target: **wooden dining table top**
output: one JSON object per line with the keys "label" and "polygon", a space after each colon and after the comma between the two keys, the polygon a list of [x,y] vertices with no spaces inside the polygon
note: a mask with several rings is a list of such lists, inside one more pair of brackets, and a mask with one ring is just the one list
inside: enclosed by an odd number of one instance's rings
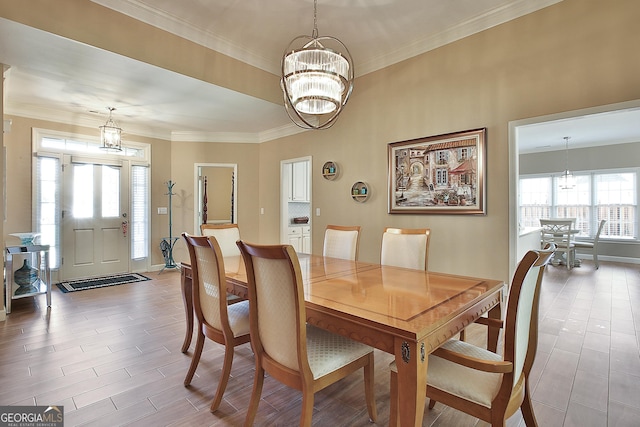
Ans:
{"label": "wooden dining table top", "polygon": [[[447,322],[451,314],[464,307],[491,290],[500,289],[505,285],[502,281],[452,275],[443,273],[429,272],[364,262],[304,254],[298,254],[307,307],[314,306],[337,311],[381,324],[385,327],[395,328],[417,339],[435,326]],[[228,291],[243,298],[247,297],[247,277],[242,256],[225,257],[225,272],[228,283]]]}
{"label": "wooden dining table top", "polygon": [[[308,323],[349,337],[395,355],[398,369],[400,425],[421,425],[426,383],[426,355],[488,311],[490,317],[500,318],[504,281],[387,266],[372,263],[339,259],[300,253],[298,257],[300,265]],[[242,256],[224,257],[227,292],[247,299],[247,276]],[[183,263],[183,293],[188,322],[192,309],[190,282],[190,266]],[[495,349],[498,337],[498,331],[489,331],[488,346]],[[190,346],[186,340],[183,352]],[[189,324],[187,334],[190,342]]]}

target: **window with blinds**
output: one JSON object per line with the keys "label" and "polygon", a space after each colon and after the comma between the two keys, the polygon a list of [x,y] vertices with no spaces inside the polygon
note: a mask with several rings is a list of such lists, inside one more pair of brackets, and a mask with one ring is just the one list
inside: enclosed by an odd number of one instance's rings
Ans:
{"label": "window with blinds", "polygon": [[560,178],[556,176],[521,177],[519,181],[519,224],[523,227],[539,227],[539,218],[576,218],[575,227],[580,230],[578,237],[593,238],[597,230],[600,220],[607,220],[601,235],[603,239],[613,239],[638,240],[638,205],[639,191],[637,170],[617,170],[612,171],[584,171],[574,174],[576,185],[570,189],[562,189],[559,185]]}
{"label": "window with blinds", "polygon": [[36,175],[35,196],[36,200],[34,212],[34,223],[36,232],[40,233],[40,243],[45,244],[50,246],[50,265],[52,269],[56,269],[60,267],[61,250],[60,245],[61,203],[60,197],[61,173],[61,162],[59,158],[53,157],[38,156],[36,159]]}
{"label": "window with blinds", "polygon": [[131,213],[130,218],[131,256],[134,260],[148,257],[148,224],[147,217],[149,210],[149,171],[147,166],[132,165],[131,170]]}

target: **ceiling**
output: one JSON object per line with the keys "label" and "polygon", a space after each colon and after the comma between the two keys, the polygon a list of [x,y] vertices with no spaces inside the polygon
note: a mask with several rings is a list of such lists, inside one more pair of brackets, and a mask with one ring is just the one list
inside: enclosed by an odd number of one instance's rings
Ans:
{"label": "ceiling", "polygon": [[[97,128],[107,120],[107,107],[115,107],[114,117],[126,133],[173,140],[243,142],[260,142],[301,131],[291,123],[282,106],[243,94],[4,19],[0,18],[0,62],[10,66],[5,83],[5,113]],[[317,20],[319,35],[337,36],[349,49],[353,57],[356,76],[360,76],[553,4],[560,0],[391,0],[318,0]],[[313,0],[180,0],[91,0],[94,2],[208,47],[276,75],[280,72],[280,59],[284,49],[295,36],[311,34],[313,27]],[[557,124],[553,127],[534,126],[521,132],[535,140],[535,147],[552,144],[568,132]],[[587,134],[586,121],[580,127]],[[353,96],[357,96],[357,81]]]}
{"label": "ceiling", "polygon": [[566,145],[564,137],[568,137],[568,148],[573,149],[636,142],[640,142],[640,107],[636,101],[610,111],[591,112],[575,115],[571,117],[552,119],[542,119],[537,123],[518,126],[517,131],[518,150],[521,154],[552,151],[565,150]]}

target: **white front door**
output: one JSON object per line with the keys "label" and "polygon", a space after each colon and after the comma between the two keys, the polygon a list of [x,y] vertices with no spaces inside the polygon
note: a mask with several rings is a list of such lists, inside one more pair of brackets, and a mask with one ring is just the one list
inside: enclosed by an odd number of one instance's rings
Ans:
{"label": "white front door", "polygon": [[74,162],[65,162],[64,175],[62,234],[62,254],[61,279],[98,276],[129,271],[129,262],[128,203],[129,199],[128,170],[128,162],[124,161],[122,166],[78,161],[74,156]]}

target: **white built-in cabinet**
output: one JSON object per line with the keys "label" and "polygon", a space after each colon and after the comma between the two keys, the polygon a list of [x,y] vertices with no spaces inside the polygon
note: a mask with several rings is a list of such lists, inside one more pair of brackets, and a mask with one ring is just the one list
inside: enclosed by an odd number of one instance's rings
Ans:
{"label": "white built-in cabinet", "polygon": [[311,245],[310,226],[299,226],[295,227],[288,227],[288,243],[294,248],[296,252],[303,253],[311,253]]}
{"label": "white built-in cabinet", "polygon": [[300,162],[294,162],[289,165],[290,171],[289,201],[298,202],[309,202],[309,193],[308,170],[309,161],[304,161]]}

